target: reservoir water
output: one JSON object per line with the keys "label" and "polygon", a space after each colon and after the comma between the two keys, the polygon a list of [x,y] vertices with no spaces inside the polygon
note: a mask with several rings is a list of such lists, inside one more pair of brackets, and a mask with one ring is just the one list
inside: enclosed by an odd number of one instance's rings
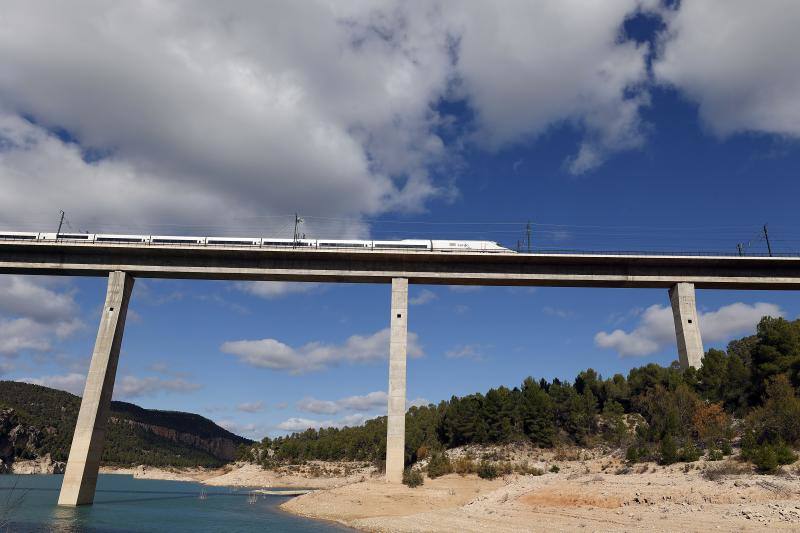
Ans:
{"label": "reservoir water", "polygon": [[62,533],[182,532],[204,533],[209,532],[235,533],[260,531],[273,532],[339,532],[352,530],[330,524],[296,517],[280,510],[278,506],[290,497],[280,496],[253,496],[248,489],[205,486],[197,483],[138,479],[125,475],[100,475],[94,505],[75,508],[58,507],[56,503],[63,475],[0,475],[0,531],[27,533],[54,532]]}

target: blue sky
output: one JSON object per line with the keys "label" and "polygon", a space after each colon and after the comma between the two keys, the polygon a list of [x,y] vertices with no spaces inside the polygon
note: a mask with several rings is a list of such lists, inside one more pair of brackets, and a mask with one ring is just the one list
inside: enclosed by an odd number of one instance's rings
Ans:
{"label": "blue sky", "polygon": [[[136,3],[110,8],[82,2],[54,7],[47,16],[15,1],[0,26],[0,180],[0,228],[51,230],[63,208],[73,229],[138,233],[291,236],[293,211],[304,215],[303,230],[313,236],[486,238],[513,247],[531,220],[534,249],[697,251],[735,252],[737,242],[749,243],[748,253],[765,253],[760,227],[768,223],[775,252],[799,253],[800,73],[792,24],[800,18],[796,4],[684,1],[679,6],[631,0],[596,8],[577,2],[509,3],[503,10],[476,1],[455,12],[446,3],[430,8],[392,2],[349,6],[241,3],[187,15],[180,1],[161,11]],[[137,280],[114,395],[147,407],[198,412],[254,439],[312,425],[354,423],[385,412],[389,286]],[[650,362],[668,364],[677,357],[667,295],[663,290],[459,288],[411,286],[409,320],[415,350],[408,367],[408,401],[436,401],[501,385],[516,386],[527,376],[570,378],[589,366],[608,376]],[[1,277],[0,282],[0,371],[5,379],[23,379],[79,392],[88,363],[106,280]],[[697,292],[705,347],[723,347],[732,338],[750,334],[762,314],[800,315],[800,303],[792,292],[706,291]],[[276,18],[315,37],[302,40],[295,31],[272,31]]]}

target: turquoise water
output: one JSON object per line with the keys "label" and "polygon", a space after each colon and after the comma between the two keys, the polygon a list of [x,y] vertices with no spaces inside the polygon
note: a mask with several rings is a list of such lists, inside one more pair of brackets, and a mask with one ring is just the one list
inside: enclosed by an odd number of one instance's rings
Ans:
{"label": "turquoise water", "polygon": [[[56,503],[63,476],[24,476],[0,475],[0,524],[11,522],[0,530],[24,533],[55,532],[63,533],[148,532],[154,531],[203,533],[208,532],[234,533],[259,531],[278,532],[339,532],[351,530],[326,523],[299,518],[281,511],[277,507],[289,498],[281,496],[260,496],[251,504],[248,490],[219,487],[206,487],[197,483],[154,480],[142,480],[122,475],[100,475],[94,505],[75,508],[58,507]],[[206,498],[200,497],[205,490]]]}

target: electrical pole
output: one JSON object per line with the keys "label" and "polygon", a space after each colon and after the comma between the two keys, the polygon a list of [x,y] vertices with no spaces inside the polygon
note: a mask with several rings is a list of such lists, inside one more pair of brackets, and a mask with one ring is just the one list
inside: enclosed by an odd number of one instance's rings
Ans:
{"label": "electrical pole", "polygon": [[527,252],[531,254],[531,225],[530,221],[528,221],[526,226],[527,242]]}
{"label": "electrical pole", "polygon": [[293,236],[293,248],[297,246],[296,245],[298,240],[298,228],[299,224],[303,222],[303,219],[299,217],[297,213],[295,213],[294,231]]}
{"label": "electrical pole", "polygon": [[60,219],[56,235],[56,239],[58,239],[59,233],[60,235],[65,216],[65,212],[62,210],[59,211],[60,215]]}
{"label": "electrical pole", "polygon": [[768,250],[768,253],[771,258],[773,256],[772,251],[768,233],[767,227],[766,223],[763,227],[763,230]]}

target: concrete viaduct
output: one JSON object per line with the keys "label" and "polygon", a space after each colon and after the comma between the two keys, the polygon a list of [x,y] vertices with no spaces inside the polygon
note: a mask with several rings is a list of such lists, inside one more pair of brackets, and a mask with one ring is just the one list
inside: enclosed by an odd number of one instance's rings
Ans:
{"label": "concrete viaduct", "polygon": [[681,366],[699,367],[704,353],[696,313],[695,288],[800,290],[800,258],[654,255],[471,253],[297,249],[220,246],[177,246],[173,245],[0,241],[0,273],[108,277],[107,293],[59,499],[59,505],[92,504],[129,299],[136,278],[297,281],[391,284],[391,294],[386,481],[400,483],[404,466],[408,284],[654,288],[667,289],[673,311]]}

